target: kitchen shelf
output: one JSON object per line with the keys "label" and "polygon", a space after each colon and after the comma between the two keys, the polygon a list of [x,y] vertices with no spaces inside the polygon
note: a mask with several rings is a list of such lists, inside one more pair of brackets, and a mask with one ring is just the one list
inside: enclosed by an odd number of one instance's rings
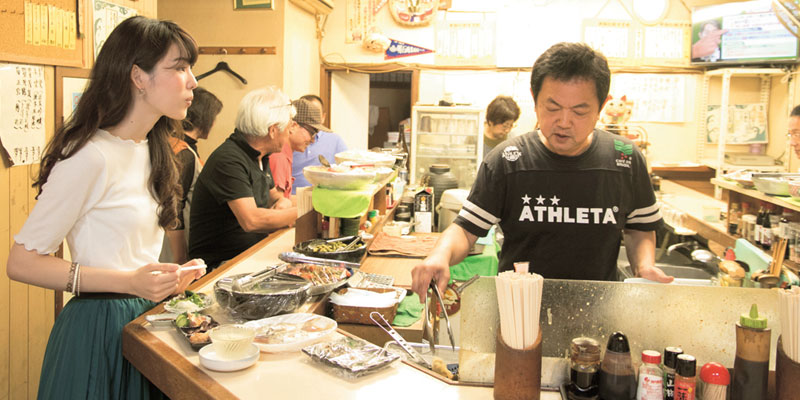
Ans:
{"label": "kitchen shelf", "polygon": [[787,201],[780,197],[772,196],[756,190],[743,188],[736,183],[725,180],[724,179],[712,178],[711,183],[718,187],[750,197],[755,199],[773,204],[798,212],[800,212],[800,207],[796,203]]}
{"label": "kitchen shelf", "polygon": [[[785,167],[782,165],[764,166],[766,165],[743,165],[731,164],[724,161],[722,168],[723,173],[728,171],[745,169],[766,172],[785,172]],[[717,160],[709,158],[705,158],[700,160],[701,164],[713,169],[718,169]]]}

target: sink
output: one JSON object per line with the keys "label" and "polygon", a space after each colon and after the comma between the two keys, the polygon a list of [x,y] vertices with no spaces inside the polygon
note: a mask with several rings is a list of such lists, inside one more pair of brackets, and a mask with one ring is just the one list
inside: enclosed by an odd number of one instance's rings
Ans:
{"label": "sink", "polygon": [[[709,280],[714,277],[714,274],[678,251],[674,251],[669,255],[664,254],[657,260],[655,266],[661,268],[665,274],[672,276],[678,279],[696,279]],[[635,277],[626,254],[625,247],[621,245],[617,263],[618,277],[619,281]]]}

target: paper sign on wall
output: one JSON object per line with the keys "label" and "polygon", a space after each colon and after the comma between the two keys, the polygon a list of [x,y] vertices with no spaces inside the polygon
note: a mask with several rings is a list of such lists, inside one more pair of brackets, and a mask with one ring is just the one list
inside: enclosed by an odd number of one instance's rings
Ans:
{"label": "paper sign on wall", "polygon": [[134,9],[99,0],[95,0],[94,3],[94,56],[96,60],[102,46],[115,27],[124,20],[130,17],[137,15],[137,11]]}
{"label": "paper sign on wall", "polygon": [[45,115],[46,93],[44,74],[44,67],[39,66],[16,64],[0,64],[0,140],[13,165],[21,165],[38,163],[45,144]]}

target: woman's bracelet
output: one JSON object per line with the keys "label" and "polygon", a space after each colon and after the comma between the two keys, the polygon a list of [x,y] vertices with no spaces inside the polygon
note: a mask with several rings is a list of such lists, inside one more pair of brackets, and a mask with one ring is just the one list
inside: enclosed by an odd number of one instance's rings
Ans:
{"label": "woman's bracelet", "polygon": [[76,292],[76,296],[80,296],[81,277],[80,270],[81,266],[82,265],[78,264],[76,270],[76,281],[77,283],[75,288]]}
{"label": "woman's bracelet", "polygon": [[75,283],[76,271],[78,267],[78,263],[73,261],[71,264],[70,270],[69,271],[69,275],[66,287],[66,291],[72,293],[74,293],[74,287]]}

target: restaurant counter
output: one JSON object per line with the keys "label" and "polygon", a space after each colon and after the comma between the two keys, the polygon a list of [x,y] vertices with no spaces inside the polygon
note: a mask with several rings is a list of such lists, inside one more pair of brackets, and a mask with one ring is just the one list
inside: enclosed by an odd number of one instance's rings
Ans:
{"label": "restaurant counter", "polygon": [[[282,398],[328,398],[343,399],[368,398],[373,399],[402,397],[410,399],[485,399],[493,397],[492,387],[452,385],[420,371],[411,366],[399,362],[390,367],[356,380],[341,378],[319,367],[306,355],[299,352],[273,354],[261,353],[259,361],[251,367],[235,372],[215,372],[201,366],[198,354],[178,334],[174,328],[155,328],[145,321],[144,314],[127,325],[123,331],[123,354],[132,364],[169,397],[175,399]],[[257,271],[279,262],[278,253],[292,249],[295,236],[294,229],[284,229],[270,236],[195,283],[191,288],[198,292],[211,294],[215,282],[224,276]],[[410,268],[416,260],[406,261],[406,265],[396,260],[388,269],[385,262],[376,262],[367,257],[362,268],[365,272],[393,273],[398,285],[410,286]],[[542,392],[542,400],[553,400],[562,398],[557,392]],[[163,306],[159,305],[146,314],[163,313]],[[308,303],[298,312],[311,312],[314,305]],[[372,270],[370,265],[382,265],[381,271]]]}

